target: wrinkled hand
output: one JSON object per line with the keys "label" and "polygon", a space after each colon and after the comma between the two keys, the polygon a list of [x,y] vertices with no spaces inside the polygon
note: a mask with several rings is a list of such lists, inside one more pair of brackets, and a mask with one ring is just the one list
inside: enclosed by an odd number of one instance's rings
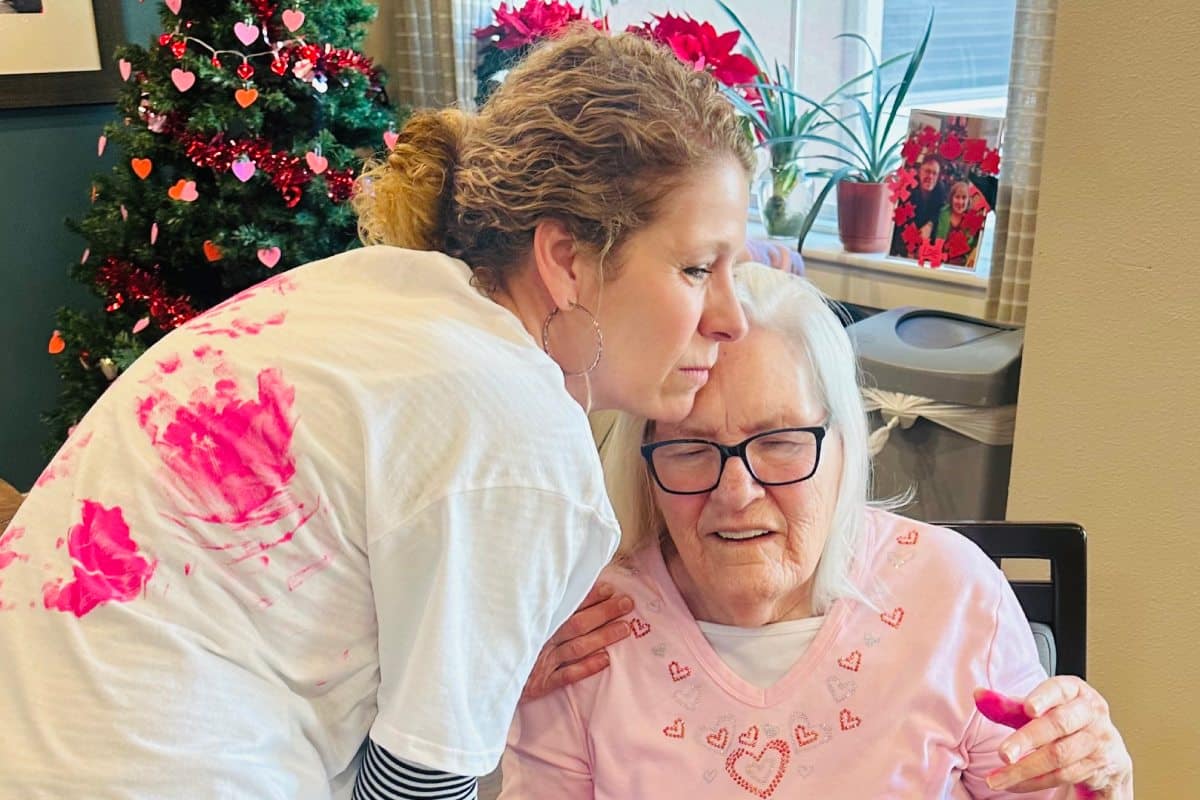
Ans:
{"label": "wrinkled hand", "polygon": [[580,606],[561,626],[542,649],[523,691],[522,700],[536,699],[569,684],[577,682],[607,668],[609,661],[605,648],[629,636],[630,626],[619,618],[633,610],[633,600],[625,595],[614,596],[612,586],[600,582],[589,592]]}
{"label": "wrinkled hand", "polygon": [[1001,759],[1008,765],[988,775],[987,782],[991,788],[1023,793],[1064,785],[1075,785],[1077,797],[1116,800],[1133,797],[1132,760],[1111,718],[1108,705],[1102,696],[1086,682],[1073,676],[1057,676],[1044,681],[1023,700],[1009,697],[987,689],[975,690],[976,706],[985,717],[1017,730],[1000,744]]}

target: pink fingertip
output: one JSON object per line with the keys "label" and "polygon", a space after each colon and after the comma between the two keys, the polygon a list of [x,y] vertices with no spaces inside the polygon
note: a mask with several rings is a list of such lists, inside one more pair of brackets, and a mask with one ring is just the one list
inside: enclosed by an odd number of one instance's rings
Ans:
{"label": "pink fingertip", "polygon": [[990,720],[1014,729],[1020,728],[1032,719],[1025,711],[1022,701],[1007,696],[990,689],[981,689],[975,693],[975,704],[980,713]]}

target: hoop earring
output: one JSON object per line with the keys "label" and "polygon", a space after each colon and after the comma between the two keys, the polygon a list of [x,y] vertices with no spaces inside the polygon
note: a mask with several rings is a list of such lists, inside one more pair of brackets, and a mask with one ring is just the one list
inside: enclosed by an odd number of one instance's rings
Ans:
{"label": "hoop earring", "polygon": [[[581,371],[571,372],[564,368],[563,372],[566,377],[586,376],[595,369],[600,362],[603,352],[603,339],[601,329],[595,316],[585,307],[572,301],[569,306],[569,310],[573,311],[578,310],[584,312],[588,317],[592,325],[596,343],[596,352],[589,366]],[[542,332],[542,346],[545,353],[553,359],[549,343],[549,329],[552,321],[560,312],[559,308],[555,307],[544,321]]]}

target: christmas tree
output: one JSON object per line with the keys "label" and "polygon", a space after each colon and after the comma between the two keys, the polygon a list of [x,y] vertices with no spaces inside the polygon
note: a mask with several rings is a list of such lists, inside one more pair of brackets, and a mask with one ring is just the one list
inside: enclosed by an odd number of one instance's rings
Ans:
{"label": "christmas tree", "polygon": [[63,382],[59,406],[44,417],[51,430],[51,448],[56,448],[114,378],[151,344],[195,315],[277,272],[356,246],[356,223],[349,200],[360,161],[388,144],[401,119],[387,101],[381,74],[359,50],[375,8],[362,0],[165,0],[161,12],[164,32],[146,48],[125,45],[116,52],[123,85],[117,104],[121,120],[106,127],[97,149],[119,148],[120,156],[111,172],[96,176],[90,190],[93,205],[81,221],[67,224],[85,237],[87,248],[71,273],[101,296],[102,308],[94,312],[62,308],[49,346]]}

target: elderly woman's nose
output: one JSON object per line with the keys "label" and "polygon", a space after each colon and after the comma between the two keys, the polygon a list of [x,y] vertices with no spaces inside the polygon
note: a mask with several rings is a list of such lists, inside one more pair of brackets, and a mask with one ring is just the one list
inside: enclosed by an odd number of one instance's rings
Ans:
{"label": "elderly woman's nose", "polygon": [[753,477],[742,459],[734,457],[727,460],[719,482],[712,494],[713,500],[732,505],[741,505],[762,495],[764,489]]}

